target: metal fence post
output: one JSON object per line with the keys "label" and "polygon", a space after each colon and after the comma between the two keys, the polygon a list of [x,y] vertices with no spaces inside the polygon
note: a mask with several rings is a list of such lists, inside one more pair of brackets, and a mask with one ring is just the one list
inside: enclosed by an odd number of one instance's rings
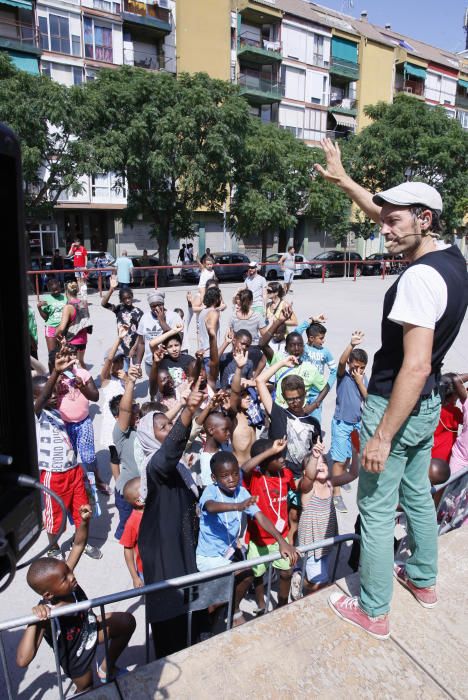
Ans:
{"label": "metal fence post", "polygon": [[9,673],[3,639],[3,635],[0,631],[0,656],[4,672],[5,678],[5,682],[7,690],[9,700],[14,700],[14,696],[12,688],[11,681]]}
{"label": "metal fence post", "polygon": [[108,638],[108,634],[106,621],[105,606],[101,604],[100,608],[101,614],[102,625],[104,640],[104,649],[106,664],[106,681],[110,680],[109,679],[110,668],[109,663],[108,642],[109,642]]}
{"label": "metal fence post", "polygon": [[267,591],[266,600],[266,604],[265,613],[269,612],[270,601],[271,597],[272,575],[272,564],[271,561],[268,565]]}
{"label": "metal fence post", "polygon": [[102,297],[102,275],[101,271],[98,271],[98,288],[100,297]]}
{"label": "metal fence post", "polygon": [[39,281],[39,275],[37,272],[35,275],[35,283],[36,295],[38,301],[39,299],[40,294]]}
{"label": "metal fence post", "polygon": [[354,277],[353,281],[356,282],[357,268],[357,264],[354,264]]}
{"label": "metal fence post", "polygon": [[232,615],[233,603],[235,587],[235,573],[232,573],[230,577],[229,596],[228,604],[227,619],[227,630],[231,629],[232,625]]}
{"label": "metal fence post", "polygon": [[322,264],[322,283],[324,283],[325,279],[325,268],[326,266]]}
{"label": "metal fence post", "polygon": [[50,619],[53,646],[56,668],[56,672],[58,684],[59,696],[60,700],[64,700],[64,695],[62,678],[57,638],[58,634],[58,627],[60,623],[55,617]]}

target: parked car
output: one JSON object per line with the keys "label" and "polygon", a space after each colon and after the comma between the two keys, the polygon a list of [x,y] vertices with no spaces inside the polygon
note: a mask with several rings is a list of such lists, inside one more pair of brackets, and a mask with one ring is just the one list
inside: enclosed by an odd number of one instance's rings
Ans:
{"label": "parked car", "polygon": [[[215,261],[215,274],[218,280],[222,281],[235,280],[244,280],[247,273],[248,267],[250,260],[246,255],[239,253],[213,253],[211,254]],[[180,271],[180,278],[188,282],[198,282],[200,275],[200,267],[183,267]],[[239,264],[234,267],[228,266],[235,263]]]}
{"label": "parked car", "polygon": [[[274,280],[284,277],[284,273],[279,264],[279,261],[285,253],[280,252],[272,254],[266,258],[264,262],[269,264],[261,269],[267,280]],[[295,271],[294,273],[295,277],[300,277],[304,279],[309,279],[312,275],[310,265],[306,262],[306,258],[300,254],[295,254]]]}
{"label": "parked car", "polygon": [[397,255],[385,252],[380,253],[375,253],[368,256],[364,261],[362,268],[362,275],[378,275],[382,273],[382,267],[385,263],[386,270],[386,274],[397,274],[403,270],[405,265],[402,263],[403,257],[401,254]]}
{"label": "parked car", "polygon": [[[129,256],[132,261],[134,267],[133,278],[135,286],[140,286],[143,278],[144,278],[144,286],[154,286],[154,271],[150,270],[141,270],[142,265],[141,256],[135,256]],[[144,266],[159,266],[160,264],[159,258],[150,255],[149,262]],[[166,279],[171,280],[174,276],[174,272],[172,268],[165,269]]]}
{"label": "parked car", "polygon": [[[325,266],[325,277],[340,276],[345,276],[345,268],[348,268],[348,276],[354,276],[355,263],[360,262],[361,264],[356,265],[356,276],[360,276],[362,273],[362,258],[358,253],[346,251],[334,250],[330,250],[319,254],[310,261],[311,275],[317,277],[322,276],[323,263],[335,263],[339,262],[344,264],[332,264]],[[344,261],[350,262],[345,266]]]}

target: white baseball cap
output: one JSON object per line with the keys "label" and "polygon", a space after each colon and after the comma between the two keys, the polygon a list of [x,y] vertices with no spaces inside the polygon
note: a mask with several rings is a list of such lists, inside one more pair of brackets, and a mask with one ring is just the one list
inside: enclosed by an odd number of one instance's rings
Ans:
{"label": "white baseball cap", "polygon": [[253,268],[257,268],[258,264],[256,261],[250,261],[248,265],[248,267]]}
{"label": "white baseball cap", "polygon": [[417,182],[406,182],[397,186],[378,193],[373,196],[373,202],[380,206],[387,203],[403,206],[422,205],[442,213],[443,206],[442,199],[438,191],[433,187],[425,183]]}

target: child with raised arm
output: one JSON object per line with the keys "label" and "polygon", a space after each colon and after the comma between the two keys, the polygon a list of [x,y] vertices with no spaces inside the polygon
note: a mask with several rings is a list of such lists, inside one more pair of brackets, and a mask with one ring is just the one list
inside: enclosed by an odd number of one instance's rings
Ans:
{"label": "child with raised arm", "polygon": [[[239,555],[239,539],[245,528],[242,521],[243,512],[253,519],[275,544],[269,551],[279,551],[284,558],[273,564],[279,569],[289,569],[297,559],[296,550],[285,540],[280,528],[276,527],[274,521],[268,518],[256,504],[256,499],[241,484],[241,473],[237,459],[232,453],[219,452],[211,458],[212,484],[206,488],[200,500],[200,531],[197,549],[197,567],[201,571],[227,566]],[[259,463],[284,449],[284,441],[277,441],[277,444],[272,444],[252,458],[241,467],[245,476]],[[247,579],[242,577],[236,588],[234,612],[234,625],[241,624],[245,621],[238,607],[251,582],[251,578]]]}
{"label": "child with raised arm", "polygon": [[[231,387],[229,402],[229,414],[232,419],[232,449],[240,464],[250,460],[251,448],[256,439],[256,431],[257,427],[263,426],[264,413],[258,406],[258,396],[255,390],[243,385],[242,375],[245,367],[249,360],[247,352],[239,348],[234,351],[233,355],[234,373],[230,381]],[[250,392],[254,393],[257,401],[254,400]]]}
{"label": "child with raised arm", "polygon": [[[367,380],[364,374],[368,359],[367,352],[357,347],[363,340],[365,334],[361,331],[354,331],[348,344],[340,357],[337,372],[336,407],[332,422],[330,455],[333,461],[332,472],[333,478],[342,475],[347,467],[352,456],[352,448],[351,437],[354,432],[359,433],[361,424],[361,415],[363,403],[367,397]],[[342,513],[347,513],[347,508],[343,500],[339,486],[334,485],[334,502],[336,510]]]}
{"label": "child with raised arm", "polygon": [[[128,644],[136,625],[133,615],[127,612],[117,612],[107,613],[104,619],[97,617],[91,609],[73,614],[69,614],[58,618],[59,632],[57,640],[60,664],[64,672],[74,683],[78,692],[82,692],[91,689],[93,685],[92,665],[95,657],[97,645],[104,642],[104,626],[109,640],[108,654],[109,667],[105,659],[97,669],[99,680],[103,683],[127,672],[116,667],[116,661]],[[78,584],[74,574],[74,570],[85,548],[91,509],[89,505],[82,505],[79,510],[80,518],[73,545],[66,562],[54,559],[42,558],[35,560],[28,569],[27,580],[30,587],[43,598],[33,609],[33,613],[38,617],[38,622],[27,627],[17,648],[16,661],[21,668],[27,667],[35,657],[43,638],[53,648],[52,638],[55,633],[48,618],[51,610],[56,607],[87,600],[87,596]]]}
{"label": "child with raised arm", "polygon": [[127,481],[123,490],[123,495],[125,499],[132,507],[132,511],[126,523],[119,543],[124,546],[124,558],[131,577],[134,588],[138,588],[143,586],[143,568],[138,546],[138,538],[141,522],[143,515],[145,502],[140,491],[141,481],[140,477],[136,477]]}
{"label": "child with raised arm", "polygon": [[[353,452],[353,460],[351,470],[340,476],[328,478],[328,467],[323,455],[324,445],[319,439],[312,449],[312,453],[307,461],[300,487],[302,511],[299,524],[298,535],[298,542],[299,546],[309,545],[336,536],[338,532],[338,526],[335,508],[333,501],[333,486],[348,483],[357,478],[359,461],[357,452]],[[304,583],[304,589],[306,593],[315,592],[329,583],[330,577],[329,571],[331,547],[323,547],[306,554],[307,559]],[[301,583],[301,571],[296,571],[293,575],[291,586],[291,596],[295,600],[302,596]]]}
{"label": "child with raised arm", "polygon": [[50,279],[47,283],[48,294],[44,296],[44,299],[38,302],[37,307],[40,315],[45,322],[45,334],[47,349],[49,353],[57,348],[56,333],[61,321],[63,309],[67,302],[66,295],[62,292],[60,282],[56,279]]}

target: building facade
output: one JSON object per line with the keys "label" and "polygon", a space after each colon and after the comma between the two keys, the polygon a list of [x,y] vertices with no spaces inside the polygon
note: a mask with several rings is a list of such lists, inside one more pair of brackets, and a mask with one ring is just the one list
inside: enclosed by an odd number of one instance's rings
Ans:
{"label": "building facade", "polygon": [[[450,53],[372,23],[365,12],[357,19],[305,0],[36,0],[0,0],[0,50],[8,53],[17,67],[35,73],[41,72],[66,85],[76,85],[94,79],[100,68],[127,65],[174,73],[199,71],[238,84],[253,116],[287,130],[310,146],[317,146],[324,137],[347,138],[369,124],[364,107],[382,100],[389,102],[402,91],[433,106],[440,105],[468,130],[468,55]],[[145,248],[155,250],[149,235],[150,226],[140,221],[132,228],[123,225],[120,216],[126,205],[126,193],[111,173],[99,173],[83,180],[82,194],[75,196],[62,193],[52,221],[39,224],[31,230],[32,253],[45,255],[55,247],[66,248],[75,235],[80,235],[90,250],[104,249],[114,253],[121,242],[134,254]],[[225,250],[238,245],[226,231],[226,211],[215,213],[199,211],[195,218],[195,247]],[[329,245],[323,232],[314,231],[309,221],[301,221],[294,236],[308,256]],[[378,237],[365,251],[378,250],[382,244]],[[172,241],[171,257],[175,259],[180,242]]]}

